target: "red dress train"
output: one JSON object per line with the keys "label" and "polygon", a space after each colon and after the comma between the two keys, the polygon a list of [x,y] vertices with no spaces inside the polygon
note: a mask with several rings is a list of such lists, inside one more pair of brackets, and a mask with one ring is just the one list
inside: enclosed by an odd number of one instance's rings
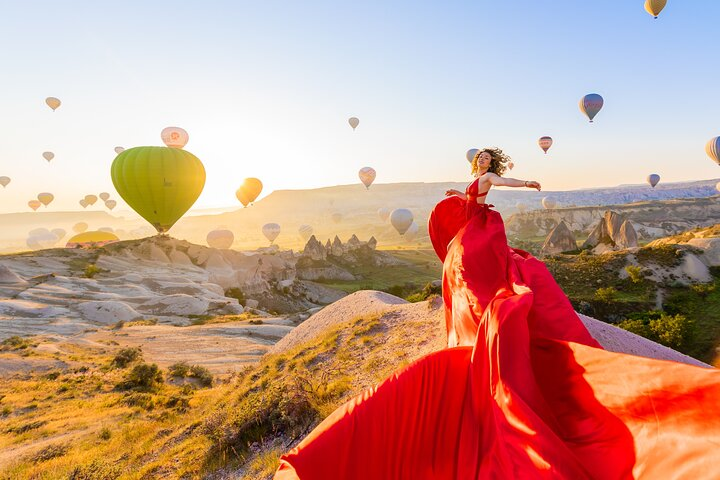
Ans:
{"label": "red dress train", "polygon": [[434,248],[443,261],[443,291],[449,348],[426,356],[393,374],[389,379],[344,404],[320,424],[298,446],[282,457],[274,479],[463,479],[720,479],[720,371],[606,351],[591,337],[543,263],[526,252],[508,247],[501,215],[477,202],[477,181],[468,188],[468,202],[455,196],[441,201],[430,216],[429,229]]}

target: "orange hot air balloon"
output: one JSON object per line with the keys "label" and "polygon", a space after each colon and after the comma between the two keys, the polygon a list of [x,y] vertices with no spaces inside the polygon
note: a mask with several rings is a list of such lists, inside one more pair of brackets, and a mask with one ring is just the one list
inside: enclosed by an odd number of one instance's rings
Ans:
{"label": "orange hot air balloon", "polygon": [[36,211],[42,204],[40,201],[36,200],[32,200],[28,202],[28,206],[34,211]]}
{"label": "orange hot air balloon", "polygon": [[236,192],[236,196],[243,206],[246,207],[256,199],[262,191],[263,185],[259,179],[255,178],[246,178],[240,187]]}
{"label": "orange hot air balloon", "polygon": [[543,136],[538,140],[538,144],[543,151],[544,151],[546,155],[548,150],[549,150],[553,143],[553,139],[551,137],[547,136]]}
{"label": "orange hot air balloon", "polygon": [[85,202],[89,205],[94,205],[97,201],[98,200],[97,196],[90,194],[84,197]]}
{"label": "orange hot air balloon", "polygon": [[376,178],[376,171],[371,167],[364,167],[360,169],[358,174],[361,181],[366,187],[368,190],[370,186]]}
{"label": "orange hot air balloon", "polygon": [[46,207],[54,200],[54,195],[50,193],[44,192],[37,195],[37,199]]}
{"label": "orange hot air balloon", "polygon": [[646,0],[644,6],[645,10],[656,19],[660,13],[664,8],[666,6],[667,0]]}
{"label": "orange hot air balloon", "polygon": [[61,101],[58,98],[54,97],[47,97],[45,101],[48,106],[54,111],[61,105]]}

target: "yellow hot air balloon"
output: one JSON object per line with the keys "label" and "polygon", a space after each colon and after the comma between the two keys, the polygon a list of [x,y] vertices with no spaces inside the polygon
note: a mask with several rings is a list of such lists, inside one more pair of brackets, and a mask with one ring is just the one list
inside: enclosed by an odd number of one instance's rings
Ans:
{"label": "yellow hot air balloon", "polygon": [[666,6],[667,0],[646,0],[644,6],[646,11],[656,19],[665,6]]}
{"label": "yellow hot air balloon", "polygon": [[98,196],[101,200],[105,202],[105,201],[109,200],[110,196],[110,194],[106,192],[102,192],[104,193],[100,193]]}
{"label": "yellow hot air balloon", "polygon": [[353,130],[354,131],[357,127],[359,124],[359,119],[355,117],[350,117],[348,120],[349,123]]}
{"label": "yellow hot air balloon", "polygon": [[88,206],[89,205],[94,205],[97,201],[98,200],[97,196],[91,194],[84,196],[84,199]]}
{"label": "yellow hot air balloon", "polygon": [[72,228],[75,233],[81,233],[85,232],[88,228],[88,224],[84,222],[79,222],[74,225],[73,226]]}
{"label": "yellow hot air balloon", "polygon": [[110,232],[100,231],[90,231],[77,234],[69,239],[66,245],[67,248],[75,248],[79,247],[86,248],[90,248],[102,246],[119,240],[119,238],[114,234]]}
{"label": "yellow hot air balloon", "polygon": [[364,167],[360,169],[358,174],[361,181],[366,187],[368,190],[370,186],[376,178],[376,171],[371,167]]}
{"label": "yellow hot air balloon", "polygon": [[262,232],[267,239],[273,244],[274,241],[280,233],[281,229],[280,225],[276,223],[267,223],[262,228]]}
{"label": "yellow hot air balloon", "polygon": [[32,200],[28,202],[28,206],[34,211],[36,211],[42,204],[40,201],[36,200]]}
{"label": "yellow hot air balloon", "polygon": [[55,156],[53,152],[47,151],[45,153],[44,151],[42,155],[46,160],[46,161],[50,162],[54,157]]}
{"label": "yellow hot air balloon", "polygon": [[220,249],[228,249],[232,246],[234,239],[234,235],[231,230],[221,229],[217,229],[208,233],[206,239],[209,246],[213,248]]}
{"label": "yellow hot air balloon", "polygon": [[256,199],[262,191],[263,185],[259,179],[255,178],[246,178],[240,187],[236,192],[236,196],[245,208]]}
{"label": "yellow hot air balloon", "polygon": [[54,199],[54,195],[50,193],[44,192],[37,195],[37,199],[45,206],[47,207]]}
{"label": "yellow hot air balloon", "polygon": [[11,181],[10,177],[4,176],[0,176],[0,184],[4,189]]}
{"label": "yellow hot air balloon", "polygon": [[115,188],[125,202],[152,225],[160,233],[167,232],[187,211],[195,202],[204,188],[206,174],[202,162],[190,152],[177,148],[155,147],[134,147],[126,150],[116,157],[111,167],[111,176]]}
{"label": "yellow hot air balloon", "polygon": [[105,202],[105,206],[110,210],[112,210],[116,207],[117,203],[115,200],[108,200]]}
{"label": "yellow hot air balloon", "polygon": [[61,101],[58,98],[54,97],[47,97],[45,100],[46,104],[54,111],[61,105]]}
{"label": "yellow hot air balloon", "polygon": [[172,148],[183,148],[187,143],[189,139],[189,135],[184,129],[177,127],[167,127],[161,131],[161,137],[166,146]]}

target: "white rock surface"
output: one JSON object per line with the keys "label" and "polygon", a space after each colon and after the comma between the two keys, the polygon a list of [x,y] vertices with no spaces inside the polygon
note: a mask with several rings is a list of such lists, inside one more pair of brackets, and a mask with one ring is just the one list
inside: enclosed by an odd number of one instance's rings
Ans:
{"label": "white rock surface", "polygon": [[115,324],[119,321],[131,321],[142,316],[126,303],[118,301],[89,301],[80,304],[77,308],[86,320],[107,325]]}
{"label": "white rock surface", "polygon": [[26,284],[27,282],[14,272],[4,265],[0,264],[0,284]]}
{"label": "white rock surface", "polygon": [[181,316],[206,314],[209,306],[209,301],[205,299],[199,298],[184,294],[175,294],[156,298],[144,303],[137,309],[148,314]]}

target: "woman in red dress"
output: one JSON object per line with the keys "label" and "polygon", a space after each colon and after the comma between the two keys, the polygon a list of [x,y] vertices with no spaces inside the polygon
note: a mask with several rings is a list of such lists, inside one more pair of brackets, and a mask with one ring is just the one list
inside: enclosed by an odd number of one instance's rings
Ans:
{"label": "woman in red dress", "polygon": [[605,351],[590,335],[543,263],[526,252],[508,247],[502,217],[483,201],[492,185],[540,188],[539,183],[501,178],[508,159],[499,149],[483,149],[472,162],[477,178],[464,193],[450,190],[430,215],[429,230],[433,246],[443,262],[443,296],[449,348],[422,358],[340,407],[281,460],[275,479],[656,479],[720,479],[720,371]]}

